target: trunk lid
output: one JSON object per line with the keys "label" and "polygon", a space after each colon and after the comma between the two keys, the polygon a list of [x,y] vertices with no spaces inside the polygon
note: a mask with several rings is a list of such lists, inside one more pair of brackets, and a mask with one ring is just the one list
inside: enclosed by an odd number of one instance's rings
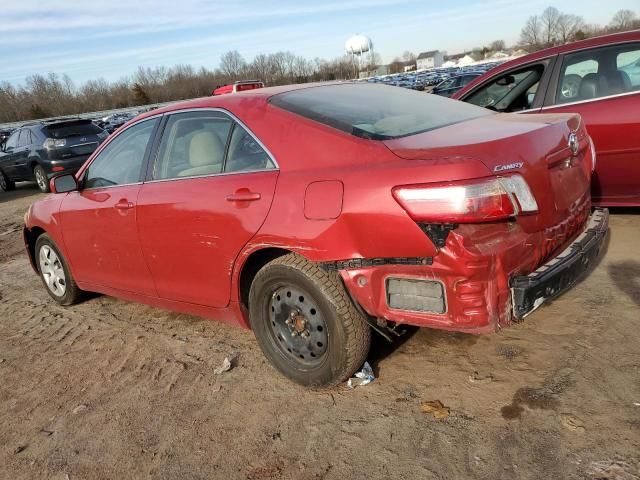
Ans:
{"label": "trunk lid", "polygon": [[[584,223],[590,204],[590,180],[593,162],[590,145],[590,140],[578,115],[533,115],[495,114],[448,126],[415,135],[385,141],[386,146],[399,157],[409,160],[424,160],[444,162],[465,157],[480,160],[487,168],[487,176],[504,176],[517,173],[524,177],[535,197],[539,208],[538,213],[516,217],[518,223],[528,231],[556,230],[563,225]],[[565,238],[575,233],[573,227],[568,226],[557,234]],[[569,140],[574,134],[578,147],[576,155],[572,152]]]}

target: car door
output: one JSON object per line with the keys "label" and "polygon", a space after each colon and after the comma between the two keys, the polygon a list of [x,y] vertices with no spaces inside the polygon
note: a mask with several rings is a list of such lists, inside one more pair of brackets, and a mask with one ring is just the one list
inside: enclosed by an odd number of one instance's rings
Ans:
{"label": "car door", "polygon": [[583,50],[566,54],[559,59],[553,81],[545,99],[544,113],[580,113],[594,144],[597,160],[592,182],[592,196],[594,204],[611,205],[640,205],[640,42],[635,42]]}
{"label": "car door", "polygon": [[18,145],[14,152],[13,158],[14,162],[15,176],[24,179],[29,179],[33,176],[33,172],[29,164],[29,156],[31,151],[32,139],[30,128],[22,128],[18,140]]}
{"label": "car door", "polygon": [[540,111],[544,100],[544,96],[552,74],[555,57],[551,57],[515,67],[489,76],[485,81],[478,84],[471,90],[463,95],[460,100],[493,110],[501,112],[520,112],[535,113]]}
{"label": "car door", "polygon": [[0,168],[7,176],[10,180],[14,180],[16,178],[16,174],[14,156],[18,143],[18,138],[21,130],[15,130],[7,140],[3,148],[3,152],[0,158]]}
{"label": "car door", "polygon": [[82,175],[79,191],[69,193],[62,202],[60,212],[63,236],[74,274],[79,282],[153,296],[156,294],[151,275],[143,257],[137,230],[136,218],[138,214],[137,201],[143,174],[143,167],[159,117],[136,122],[114,137],[96,156]]}
{"label": "car door", "polygon": [[149,180],[142,186],[138,201],[138,227],[145,257],[152,273],[159,296],[166,299],[215,307],[225,307],[230,301],[231,275],[236,257],[244,246],[262,225],[270,208],[278,174],[276,163],[263,145],[238,121],[219,109],[176,113],[167,116],[155,163],[149,174]]}

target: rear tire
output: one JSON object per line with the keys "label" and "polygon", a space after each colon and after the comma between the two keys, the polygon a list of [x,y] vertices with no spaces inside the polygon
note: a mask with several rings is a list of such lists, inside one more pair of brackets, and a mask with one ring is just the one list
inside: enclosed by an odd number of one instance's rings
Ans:
{"label": "rear tire", "polygon": [[15,182],[11,181],[7,175],[2,171],[0,169],[0,189],[3,191],[11,191],[15,189]]}
{"label": "rear tire", "polygon": [[41,165],[36,165],[33,171],[36,182],[41,192],[46,193],[50,193],[50,188],[49,181],[46,174],[44,170]]}
{"label": "rear tire", "polygon": [[250,323],[259,344],[264,354],[279,371],[292,380],[302,385],[316,387],[327,387],[335,385],[347,379],[364,363],[370,348],[371,336],[370,328],[365,319],[356,309],[336,272],[327,272],[296,254],[289,254],[271,261],[258,272],[251,286],[249,297]]}
{"label": "rear tire", "polygon": [[66,261],[53,241],[47,234],[41,234],[36,241],[35,250],[35,262],[46,290],[53,299],[60,304],[65,306],[74,304],[81,300],[84,292],[77,286]]}

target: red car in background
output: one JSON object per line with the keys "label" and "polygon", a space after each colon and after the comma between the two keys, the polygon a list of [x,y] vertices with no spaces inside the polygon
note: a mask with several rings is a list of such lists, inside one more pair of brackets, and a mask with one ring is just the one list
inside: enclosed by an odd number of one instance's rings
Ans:
{"label": "red car in background", "polygon": [[580,114],[595,145],[597,160],[592,183],[592,200],[596,206],[640,206],[640,30],[604,36],[547,49],[515,59],[489,71],[453,95],[453,98],[501,112],[536,113],[576,113]]}
{"label": "red car in background", "polygon": [[243,81],[237,81],[232,84],[219,87],[214,90],[211,95],[213,96],[218,95],[241,92],[260,88],[264,88],[264,83],[260,81],[254,80],[247,80]]}
{"label": "red car in background", "polygon": [[592,211],[589,190],[594,149],[578,115],[523,116],[498,113],[442,97],[384,85],[356,83],[272,87],[179,103],[141,115],[120,129],[99,148],[77,175],[52,179],[53,194],[33,204],[25,216],[24,238],[28,255],[51,297],[65,306],[81,300],[83,291],[99,292],[252,328],[265,355],[283,374],[304,385],[327,386],[344,380],[363,364],[369,349],[372,328],[386,335],[399,323],[473,333],[491,332],[518,320],[574,284],[598,256],[609,224],[607,210]]}

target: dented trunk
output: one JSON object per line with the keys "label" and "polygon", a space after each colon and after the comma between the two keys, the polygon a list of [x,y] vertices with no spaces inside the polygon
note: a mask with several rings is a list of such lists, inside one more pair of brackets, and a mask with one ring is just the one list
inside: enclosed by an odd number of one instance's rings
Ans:
{"label": "dented trunk", "polygon": [[506,176],[517,172],[524,177],[534,195],[539,207],[537,213],[516,216],[516,220],[528,233],[555,229],[579,214],[583,224],[589,207],[589,189],[593,161],[590,140],[578,115],[549,115],[521,116],[509,114],[496,114],[407,137],[386,141],[387,147],[398,156],[410,160],[434,160],[450,158],[454,156],[472,158],[481,162],[487,167],[487,176]]}

